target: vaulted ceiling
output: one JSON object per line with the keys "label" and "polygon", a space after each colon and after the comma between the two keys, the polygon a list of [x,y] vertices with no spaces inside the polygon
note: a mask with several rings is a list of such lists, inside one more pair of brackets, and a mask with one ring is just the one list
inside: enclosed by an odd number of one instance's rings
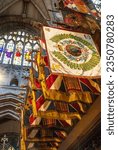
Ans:
{"label": "vaulted ceiling", "polygon": [[[34,30],[34,32],[38,32],[35,28],[33,29],[31,28],[35,26],[36,27],[37,23],[40,27],[40,24],[44,24],[45,25],[50,24],[50,21],[53,20],[54,20],[54,16],[52,12],[48,11],[50,10],[54,10],[57,5],[55,0],[53,2],[50,0],[0,0],[0,31],[5,32],[16,29],[21,28],[19,29],[24,28],[28,30]],[[60,17],[59,14],[58,16]]]}

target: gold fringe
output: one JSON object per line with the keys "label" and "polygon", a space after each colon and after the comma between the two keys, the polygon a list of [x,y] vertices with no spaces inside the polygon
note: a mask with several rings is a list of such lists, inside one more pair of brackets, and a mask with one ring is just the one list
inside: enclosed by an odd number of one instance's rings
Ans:
{"label": "gold fringe", "polygon": [[77,118],[80,120],[81,120],[81,117],[79,113],[67,113],[63,112],[65,113],[61,113],[51,110],[53,111],[39,111],[38,113],[38,117],[45,118],[57,119],[62,120],[66,120],[70,119]]}
{"label": "gold fringe", "polygon": [[90,93],[91,92],[75,92],[77,91],[71,92],[68,94],[64,92],[62,92],[55,90],[49,90],[51,89],[43,91],[44,92],[44,96],[46,100],[58,101],[62,101],[70,103],[75,101],[79,101],[85,103],[92,103],[92,99]]}
{"label": "gold fringe", "polygon": [[62,142],[62,140],[58,138],[53,137],[55,138],[42,137],[44,138],[28,138],[27,137],[26,142],[60,142],[58,143]]}
{"label": "gold fringe", "polygon": [[101,92],[101,90],[99,84],[90,79],[89,80],[89,81],[94,88],[99,92]]}

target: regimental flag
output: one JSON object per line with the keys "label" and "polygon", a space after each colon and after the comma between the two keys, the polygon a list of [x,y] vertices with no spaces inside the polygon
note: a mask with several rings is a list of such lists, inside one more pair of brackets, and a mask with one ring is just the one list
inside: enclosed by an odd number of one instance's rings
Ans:
{"label": "regimental flag", "polygon": [[90,31],[94,31],[98,29],[99,31],[100,29],[100,25],[98,25],[97,21],[90,16],[86,16],[84,17],[86,21],[86,23],[90,26],[88,27],[92,30]]}
{"label": "regimental flag", "polygon": [[65,86],[67,92],[74,91],[82,91],[80,83],[78,79],[79,78],[72,78],[64,76],[63,78]]}
{"label": "regimental flag", "polygon": [[54,102],[55,104],[56,110],[59,112],[69,112],[68,104],[64,102]]}
{"label": "regimental flag", "polygon": [[68,25],[74,27],[78,27],[84,25],[84,28],[88,28],[90,27],[86,24],[85,26],[85,20],[82,14],[80,13],[65,11],[67,12],[63,11],[62,11],[64,19],[64,22]]}
{"label": "regimental flag", "polygon": [[[50,89],[54,89],[58,90],[59,89],[61,85],[62,77],[60,76],[54,75],[54,76],[50,74],[48,67],[45,67],[46,79],[47,88]],[[40,93],[38,89],[38,93],[36,95],[37,100],[36,101],[37,110],[40,111],[45,111],[50,107],[52,102],[48,101],[45,101],[43,96],[40,90]],[[42,121],[42,125],[49,126],[53,125],[57,122],[56,121],[55,119],[42,119],[39,117],[35,118],[35,116],[34,118],[32,113],[29,118],[29,121],[31,125],[37,125],[41,124],[41,120]],[[35,137],[38,132],[38,129],[33,129],[29,135],[30,138],[31,136],[31,138]],[[68,123],[68,119],[67,121],[65,120],[64,120],[61,122],[60,120],[60,124],[65,126],[69,125]],[[31,143],[30,143],[28,147],[29,148],[33,146]]]}
{"label": "regimental flag", "polygon": [[47,50],[49,58],[50,68],[52,73],[55,74],[62,74],[78,76],[92,76],[90,77],[100,76],[101,72],[100,71],[101,67],[100,66],[100,57],[98,52],[93,41],[91,36],[89,34],[85,34],[76,32],[72,32],[64,30],[53,28],[47,27],[43,27],[47,48]]}
{"label": "regimental flag", "polygon": [[[41,94],[41,91],[40,93],[36,91],[36,99],[37,97],[36,102],[36,107],[38,111],[46,111],[48,108],[51,102],[47,101],[44,100],[44,98]],[[31,125],[38,125],[40,123],[41,119],[42,118],[37,117],[37,118],[32,115],[34,114],[31,114],[29,118],[29,121]]]}
{"label": "regimental flag", "polygon": [[[66,112],[67,113],[71,111],[69,111],[69,107],[68,103],[62,102],[54,102],[55,106],[55,109],[59,112]],[[70,126],[72,126],[72,120],[70,119],[66,120],[58,120],[61,125],[65,127]]]}
{"label": "regimental flag", "polygon": [[76,102],[70,103],[69,106],[70,111],[73,112],[71,111],[75,112],[75,111],[83,114],[84,113],[85,113],[87,109],[87,105],[78,101]]}
{"label": "regimental flag", "polygon": [[74,10],[75,12],[79,12],[84,14],[88,14],[93,16],[96,17],[100,17],[100,15],[96,10],[94,4],[92,3],[94,2],[88,1],[86,3],[82,0],[63,0],[64,6],[64,7],[68,7],[70,9]]}
{"label": "regimental flag", "polygon": [[81,27],[85,29],[90,32],[91,31],[100,30],[100,26],[98,22],[92,17],[88,15],[86,15],[79,13],[75,12],[71,12],[67,10],[68,11],[62,11],[64,19],[64,23],[70,27],[72,27],[76,29],[77,30],[81,30],[76,27]]}
{"label": "regimental flag", "polygon": [[90,11],[89,9],[83,1],[84,0],[63,0],[64,6],[69,8],[75,11],[76,11],[87,14],[91,12]]}
{"label": "regimental flag", "polygon": [[100,79],[95,79],[96,81],[95,81],[91,79],[83,78],[77,78],[67,77],[63,77],[64,82],[67,92],[74,91],[79,91],[84,92],[85,91],[89,91],[93,94],[99,94],[101,92],[100,88],[100,84],[97,83],[97,81],[97,80],[101,80]]}
{"label": "regimental flag", "polygon": [[[93,0],[86,0],[85,2],[87,6],[88,6],[91,11],[92,14],[96,17],[101,17],[100,10],[102,8],[99,8],[99,11],[97,10],[95,5],[97,4],[94,4]],[[100,2],[99,5],[100,7]]]}
{"label": "regimental flag", "polygon": [[39,89],[41,88],[41,87],[39,82],[37,78],[34,78],[34,84],[38,90]]}
{"label": "regimental flag", "polygon": [[[100,95],[101,90],[100,89],[100,83],[97,82],[101,79],[93,79],[95,80],[84,78],[80,78],[70,77],[66,77],[64,76],[63,78],[66,90],[68,93],[71,92],[77,91],[79,92],[83,92],[87,91],[91,93],[91,97],[86,97],[86,95],[83,99],[83,103],[79,102],[81,101],[76,101],[69,104],[69,109],[71,112],[74,111],[72,112],[76,111],[81,113],[85,113],[87,108],[86,103],[86,101],[90,102],[92,99],[92,95]],[[84,102],[85,100],[85,104]]]}
{"label": "regimental flag", "polygon": [[98,80],[100,79],[95,79],[97,80],[95,81],[94,81],[91,79],[80,78],[79,81],[81,85],[83,91],[87,90],[92,92],[93,94],[97,93],[101,93],[100,84],[97,83],[97,81]]}
{"label": "regimental flag", "polygon": [[[52,103],[49,101],[45,101],[43,96],[41,92],[41,90],[39,94],[39,90],[37,94],[36,95],[36,99],[37,97],[36,102],[37,110],[40,111],[46,111],[50,105]],[[39,125],[40,124],[42,119],[39,117],[34,117],[32,113],[31,112],[29,119],[30,124],[33,125]],[[38,132],[38,129],[34,129],[30,132],[29,137],[33,138],[34,137],[35,137]],[[31,142],[28,147],[29,148],[33,146]],[[55,87],[53,84],[52,82],[52,88],[53,87]],[[48,87],[51,86],[51,84],[49,84]],[[49,123],[49,121],[46,122]]]}
{"label": "regimental flag", "polygon": [[[49,71],[48,67],[45,67],[46,80],[46,84],[48,89],[58,89],[60,87],[62,79],[62,77],[55,75],[51,75]],[[36,104],[37,110],[46,111],[51,103],[50,101],[45,101],[41,90],[40,91],[41,86],[39,82],[38,83],[38,89],[39,87],[38,91],[35,91],[36,95]],[[37,119],[33,117],[33,114],[31,114],[30,118],[30,122],[31,124],[40,123],[35,120]],[[36,85],[37,85],[35,82],[33,83]],[[30,86],[31,88],[31,85]]]}

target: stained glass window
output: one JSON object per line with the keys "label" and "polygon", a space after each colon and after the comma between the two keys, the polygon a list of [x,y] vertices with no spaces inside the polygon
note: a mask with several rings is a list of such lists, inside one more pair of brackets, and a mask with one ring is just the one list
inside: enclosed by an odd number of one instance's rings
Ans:
{"label": "stained glass window", "polygon": [[30,43],[28,43],[25,45],[24,54],[23,66],[30,66],[32,64],[27,60],[31,60],[31,53],[30,53],[32,49],[32,47]]}
{"label": "stained glass window", "polygon": [[0,63],[2,58],[4,48],[5,46],[5,40],[4,39],[0,39]]}
{"label": "stained glass window", "polygon": [[31,60],[32,56],[31,56],[32,54],[30,53],[32,49],[38,50],[39,48],[39,43],[36,42],[38,41],[32,40],[33,35],[27,32],[23,31],[16,31],[14,32],[10,32],[7,34],[1,36],[0,39],[0,63],[5,64],[11,64],[19,66],[31,66],[31,61],[27,61],[30,60]]}
{"label": "stained glass window", "polygon": [[[40,48],[38,43],[35,42],[37,41],[34,41],[32,42],[36,44],[33,46],[33,50],[39,50],[39,48]],[[36,52],[32,53],[33,60],[35,60],[35,58]]]}
{"label": "stained glass window", "polygon": [[23,45],[23,43],[22,42],[18,42],[16,45],[15,55],[14,56],[14,60],[13,64],[17,65],[21,65],[22,59]]}
{"label": "stained glass window", "polygon": [[38,50],[39,48],[39,47],[38,43],[36,43],[33,48],[34,50]]}
{"label": "stained glass window", "polygon": [[12,37],[11,34],[8,38],[9,40],[13,38]]}
{"label": "stained glass window", "polygon": [[6,35],[4,35],[4,37],[6,40],[8,36]]}
{"label": "stained glass window", "polygon": [[6,64],[11,64],[12,57],[13,55],[14,47],[14,43],[11,39],[11,41],[9,41],[4,51],[4,58],[3,63]]}

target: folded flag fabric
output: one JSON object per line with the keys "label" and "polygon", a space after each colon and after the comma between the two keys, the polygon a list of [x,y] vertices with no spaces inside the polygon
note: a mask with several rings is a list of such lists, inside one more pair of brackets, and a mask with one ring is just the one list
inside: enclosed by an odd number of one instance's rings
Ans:
{"label": "folded flag fabric", "polygon": [[49,126],[54,127],[56,124],[56,120],[54,119],[42,119],[42,125],[44,126],[46,126],[51,127]]}
{"label": "folded flag fabric", "polygon": [[59,112],[69,112],[68,104],[63,102],[64,103],[60,102],[54,102],[55,104],[56,110]]}
{"label": "folded flag fabric", "polygon": [[78,78],[73,78],[65,76],[63,78],[66,89],[69,93],[69,91],[75,91],[73,90],[78,91],[82,91],[81,86],[79,82]]}
{"label": "folded flag fabric", "polygon": [[95,79],[97,80],[95,81],[91,80],[93,79],[80,78],[78,79],[81,85],[83,91],[87,90],[92,92],[93,94],[96,93],[100,93],[101,92],[100,88],[100,84],[97,83],[97,81],[98,80],[100,79]]}
{"label": "folded flag fabric", "polygon": [[101,13],[100,15],[101,9],[101,4],[100,0],[86,0],[84,1],[91,11],[92,14],[96,17],[101,17]]}
{"label": "folded flag fabric", "polygon": [[82,0],[63,0],[64,6],[74,10],[75,11],[81,12],[82,13],[86,13],[86,14],[90,13],[90,11],[88,7],[86,5]]}
{"label": "folded flag fabric", "polygon": [[93,16],[96,17],[100,17],[100,13],[98,13],[95,7],[95,4],[90,0],[88,0],[84,2],[84,0],[63,0],[64,6],[64,7],[68,7],[70,9],[74,10],[75,12],[79,12],[84,14],[88,14]]}
{"label": "folded flag fabric", "polygon": [[60,131],[62,130],[58,131],[55,131],[56,134],[59,138],[64,139],[66,138],[67,134],[65,131]]}
{"label": "folded flag fabric", "polygon": [[[45,67],[46,80],[46,84],[48,89],[57,89],[57,90],[59,89],[61,85],[62,77],[55,75],[51,75],[48,67]],[[35,91],[36,99],[36,104],[37,110],[46,111],[51,103],[50,101],[45,101],[41,90],[39,89],[37,90],[39,91]],[[29,120],[30,120],[30,124],[38,123],[40,123],[35,120],[38,118],[33,117],[33,114],[31,114]],[[38,85],[38,88],[42,88],[41,87],[41,86],[39,82],[38,83],[37,87]],[[35,84],[36,86],[36,83],[34,83]]]}
{"label": "folded flag fabric", "polygon": [[63,13],[64,21],[64,23],[71,27],[74,27],[76,29],[77,27],[81,27],[87,30],[93,31],[100,30],[100,26],[97,20],[96,20],[90,16],[84,15],[80,13],[72,12],[74,13],[70,12],[68,14],[68,10],[65,14],[65,12],[61,12]]}

